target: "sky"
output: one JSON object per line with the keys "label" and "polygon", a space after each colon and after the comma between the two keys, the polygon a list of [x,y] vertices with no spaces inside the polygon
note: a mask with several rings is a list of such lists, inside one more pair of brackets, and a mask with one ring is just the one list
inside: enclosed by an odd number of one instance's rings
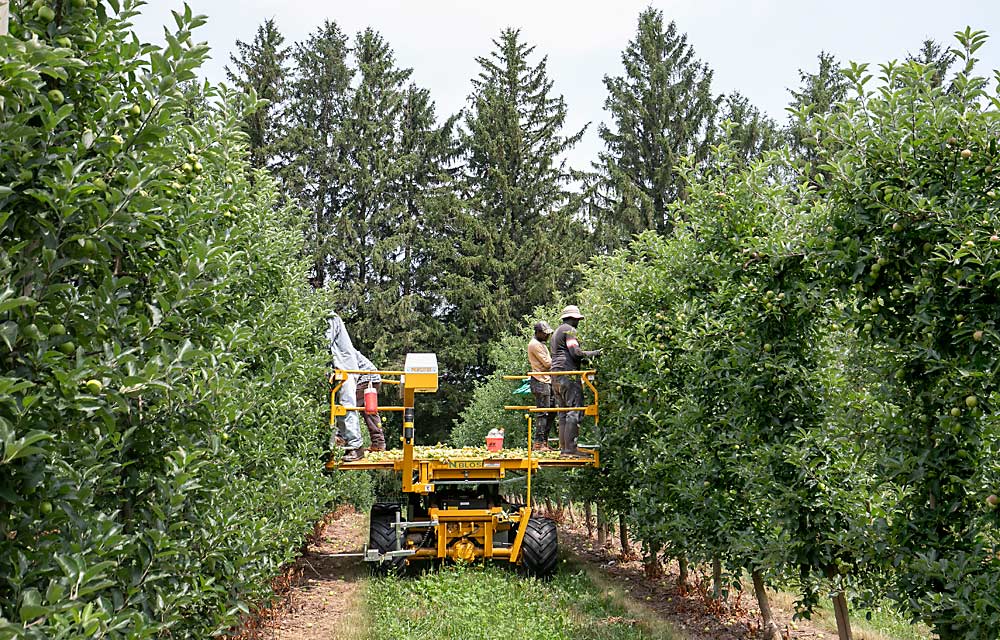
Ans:
{"label": "sky", "polygon": [[[700,59],[712,68],[714,93],[740,92],[771,117],[784,122],[790,89],[799,85],[799,70],[815,71],[819,51],[831,52],[841,61],[880,63],[915,53],[927,37],[952,46],[954,32],[968,26],[985,30],[993,36],[979,52],[981,74],[992,76],[991,70],[1000,68],[1000,0],[675,0],[503,0],[187,0],[194,12],[209,16],[209,23],[196,32],[196,40],[210,44],[213,58],[202,71],[209,80],[222,81],[236,40],[251,41],[260,22],[272,17],[288,43],[304,39],[325,20],[335,21],[344,32],[352,35],[370,26],[380,32],[394,48],[398,65],[413,68],[412,81],[430,90],[440,118],[463,109],[478,67],[476,57],[490,54],[493,39],[507,26],[520,29],[526,42],[535,46],[535,60],[547,55],[549,75],[568,103],[567,134],[591,123],[582,142],[566,155],[571,165],[586,169],[602,147],[596,128],[605,119],[603,76],[621,74],[621,52],[635,33],[638,14],[649,5],[662,10],[666,21],[675,20]],[[151,0],[134,26],[143,41],[163,42],[163,25],[173,25],[170,11],[184,6],[178,0]]]}

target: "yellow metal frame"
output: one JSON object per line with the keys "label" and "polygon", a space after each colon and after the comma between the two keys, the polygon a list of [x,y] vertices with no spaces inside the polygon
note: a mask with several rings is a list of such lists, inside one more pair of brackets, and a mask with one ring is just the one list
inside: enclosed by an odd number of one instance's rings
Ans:
{"label": "yellow metal frame", "polygon": [[[424,495],[434,492],[436,482],[494,482],[504,479],[511,472],[524,472],[526,476],[526,506],[520,507],[516,513],[509,513],[499,506],[486,509],[428,508],[428,521],[437,521],[435,548],[415,548],[412,542],[407,543],[414,552],[410,558],[424,559],[443,558],[468,561],[484,558],[520,562],[521,550],[531,512],[531,476],[542,467],[565,468],[598,467],[601,461],[597,449],[580,449],[585,457],[540,459],[532,455],[533,415],[541,412],[581,411],[598,421],[598,392],[591,379],[596,370],[561,372],[532,372],[518,376],[503,376],[508,380],[523,380],[542,375],[578,375],[593,394],[593,403],[583,407],[557,408],[539,408],[533,405],[505,406],[508,410],[524,411],[527,422],[527,455],[522,458],[491,458],[484,456],[467,457],[444,460],[418,459],[415,455],[413,413],[416,390],[404,383],[402,406],[379,407],[379,411],[403,411],[403,458],[398,460],[339,462],[332,457],[326,464],[328,470],[393,470],[402,474],[402,492]],[[350,375],[379,374],[384,384],[401,384],[401,380],[386,379],[390,376],[406,376],[404,371],[336,370],[330,377],[330,425],[334,427],[337,416],[346,416],[348,411],[364,411],[364,407],[341,405],[336,402],[337,393]],[[508,547],[494,547],[495,534],[516,528],[514,542]]]}

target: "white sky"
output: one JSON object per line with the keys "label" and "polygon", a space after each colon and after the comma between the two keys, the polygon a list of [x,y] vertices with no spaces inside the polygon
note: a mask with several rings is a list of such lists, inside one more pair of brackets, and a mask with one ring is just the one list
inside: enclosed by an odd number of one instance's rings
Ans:
{"label": "white sky", "polygon": [[[714,92],[723,94],[737,89],[773,118],[784,122],[790,87],[798,87],[798,69],[814,71],[820,50],[831,52],[840,60],[879,63],[917,51],[926,37],[952,46],[954,32],[969,26],[987,31],[992,37],[979,52],[981,75],[1000,68],[1000,0],[660,0],[648,1],[622,0],[503,0],[188,0],[194,12],[207,15],[210,22],[196,33],[196,39],[210,43],[214,56],[203,71],[211,81],[221,81],[236,40],[251,41],[260,22],[273,17],[288,43],[303,39],[326,19],[334,20],[349,35],[370,26],[381,32],[395,50],[398,65],[413,68],[412,81],[431,90],[440,117],[462,109],[478,67],[474,57],[490,53],[493,39],[505,26],[520,28],[527,43],[536,45],[536,54],[549,56],[549,75],[555,82],[555,91],[565,96],[569,109],[567,132],[591,122],[586,138],[568,155],[571,165],[586,169],[601,147],[596,125],[604,119],[604,74],[620,74],[620,53],[634,34],[638,15],[649,4],[663,11],[665,21],[676,20],[680,32],[686,32],[697,56],[714,70]],[[151,0],[135,27],[142,39],[162,43],[162,25],[174,25],[169,11],[183,6],[179,0]]]}

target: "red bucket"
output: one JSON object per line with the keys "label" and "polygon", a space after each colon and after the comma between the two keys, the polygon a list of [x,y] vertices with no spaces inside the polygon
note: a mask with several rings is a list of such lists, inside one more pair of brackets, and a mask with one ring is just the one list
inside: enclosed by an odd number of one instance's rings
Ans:
{"label": "red bucket", "polygon": [[503,435],[493,437],[486,437],[486,446],[489,452],[500,452],[503,448]]}

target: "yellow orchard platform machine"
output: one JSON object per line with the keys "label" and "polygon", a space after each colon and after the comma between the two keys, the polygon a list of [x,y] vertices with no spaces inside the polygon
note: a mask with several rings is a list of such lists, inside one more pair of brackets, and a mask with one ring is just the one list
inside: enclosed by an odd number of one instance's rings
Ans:
{"label": "yellow orchard platform machine", "polygon": [[[484,448],[447,449],[415,446],[415,395],[438,391],[438,371],[436,355],[411,353],[406,356],[404,371],[378,371],[385,382],[402,386],[402,406],[382,406],[378,410],[403,412],[402,449],[370,454],[363,460],[342,463],[333,457],[326,463],[327,470],[393,470],[402,475],[402,491],[407,496],[406,504],[376,503],[371,511],[369,541],[362,554],[353,554],[371,563],[376,572],[394,571],[412,560],[450,560],[473,561],[488,559],[516,564],[529,574],[544,577],[556,570],[558,545],[555,525],[551,520],[531,515],[531,476],[543,467],[574,468],[599,466],[599,454],[596,447],[582,447],[580,457],[563,456],[557,452],[532,452],[532,418],[535,413],[578,410],[593,418],[596,426],[598,418],[597,391],[593,383],[594,370],[551,373],[532,372],[504,379],[525,380],[534,375],[578,375],[594,397],[592,405],[546,410],[529,405],[504,407],[508,410],[523,412],[527,421],[527,441],[524,449],[509,449],[492,452]],[[331,377],[331,428],[337,417],[366,408],[337,404],[337,392],[351,374],[373,373],[368,371],[335,370]],[[502,485],[526,481],[525,504],[516,504],[505,500]]]}

